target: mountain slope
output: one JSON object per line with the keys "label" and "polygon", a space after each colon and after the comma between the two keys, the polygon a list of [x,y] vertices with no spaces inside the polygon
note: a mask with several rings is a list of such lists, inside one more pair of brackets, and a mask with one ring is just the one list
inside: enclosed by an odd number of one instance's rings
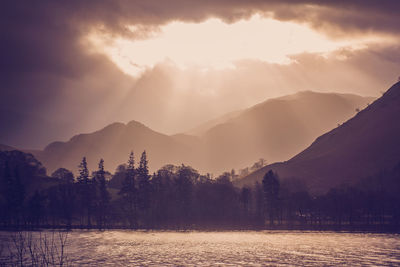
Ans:
{"label": "mountain slope", "polygon": [[243,111],[244,110],[238,110],[236,111],[230,112],[228,113],[213,119],[205,122],[186,132],[187,135],[201,136],[214,127],[220,124],[222,124],[230,120],[231,119],[236,117],[240,115]]}
{"label": "mountain slope", "polygon": [[372,175],[382,170],[387,170],[391,169],[400,162],[400,83],[396,83],[380,98],[363,110],[358,113],[355,117],[338,127],[316,139],[312,145],[288,161],[267,166],[238,181],[236,185],[250,185],[261,180],[265,172],[271,169],[275,170],[282,179],[297,178],[305,182],[313,193],[320,193],[340,184],[354,184],[364,177]]}
{"label": "mountain slope", "polygon": [[357,108],[361,109],[374,99],[372,98],[346,94],[310,92],[306,91],[291,95],[268,100],[243,111],[235,117],[206,131],[202,136],[204,144],[208,168],[213,172],[219,172],[233,168],[241,168],[250,165],[260,158],[264,158],[269,162],[282,161],[290,158],[312,143],[314,139],[323,133],[328,131],[355,115]]}

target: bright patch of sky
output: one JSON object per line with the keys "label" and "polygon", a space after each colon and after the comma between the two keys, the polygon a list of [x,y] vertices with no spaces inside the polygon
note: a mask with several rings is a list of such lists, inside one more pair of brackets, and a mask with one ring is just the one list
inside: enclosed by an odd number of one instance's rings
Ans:
{"label": "bright patch of sky", "polygon": [[[257,60],[271,63],[284,64],[292,63],[288,56],[305,52],[326,54],[342,48],[359,49],[365,48],[368,43],[379,41],[376,37],[372,38],[367,36],[362,38],[342,40],[332,40],[304,25],[288,22],[283,22],[268,18],[263,18],[257,14],[247,20],[241,20],[231,24],[227,24],[219,19],[210,19],[201,23],[188,23],[177,21],[161,26],[160,30],[153,33],[146,39],[127,39],[119,38],[107,41],[100,35],[90,35],[90,40],[96,49],[108,55],[115,64],[126,73],[136,77],[148,68],[154,67],[157,63],[168,61],[182,68],[195,66],[205,70],[234,68],[236,62],[242,60]],[[133,26],[130,28],[134,31],[137,27]]]}

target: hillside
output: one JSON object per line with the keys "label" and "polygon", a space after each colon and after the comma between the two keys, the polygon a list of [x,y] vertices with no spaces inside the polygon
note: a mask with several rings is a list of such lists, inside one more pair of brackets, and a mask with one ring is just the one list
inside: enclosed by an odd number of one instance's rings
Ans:
{"label": "hillside", "polygon": [[243,111],[244,110],[240,110],[236,111],[233,111],[205,122],[199,125],[194,128],[187,131],[186,134],[188,135],[201,136],[214,127],[220,124],[226,123],[227,121],[240,115]]}
{"label": "hillside", "polygon": [[306,149],[286,162],[278,163],[267,166],[238,181],[237,186],[249,185],[261,180],[265,172],[272,169],[278,173],[281,179],[296,178],[304,181],[312,192],[317,193],[324,192],[332,187],[344,184],[354,184],[366,177],[383,170],[390,170],[400,162],[400,83],[396,83],[381,97],[344,124],[319,137]]}
{"label": "hillside", "polygon": [[212,172],[218,172],[235,168],[242,168],[250,165],[260,158],[264,158],[269,162],[273,162],[287,160],[311,144],[313,140],[322,134],[334,128],[339,124],[347,120],[356,114],[356,109],[362,109],[375,98],[358,96],[349,94],[321,93],[306,91],[291,95],[268,100],[243,111],[239,115],[211,128],[201,136],[204,143],[207,165]]}

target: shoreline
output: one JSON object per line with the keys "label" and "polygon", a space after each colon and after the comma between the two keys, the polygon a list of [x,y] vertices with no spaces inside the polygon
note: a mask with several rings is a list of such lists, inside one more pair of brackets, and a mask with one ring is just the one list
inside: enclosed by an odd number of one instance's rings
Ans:
{"label": "shoreline", "polygon": [[299,225],[293,226],[282,225],[258,227],[198,227],[194,226],[188,227],[163,227],[141,228],[133,228],[125,226],[112,226],[100,228],[99,227],[75,226],[68,227],[64,226],[58,226],[42,225],[40,226],[22,226],[18,227],[14,226],[7,227],[1,226],[0,231],[7,232],[30,231],[43,231],[47,230],[52,231],[72,231],[76,230],[97,231],[107,231],[126,230],[138,232],[150,232],[154,231],[167,232],[220,232],[243,231],[281,231],[296,232],[301,231],[308,232],[306,231],[315,232],[332,232],[355,233],[385,233],[400,234],[400,227],[391,225],[384,226],[370,225],[359,226],[341,225],[333,225],[303,226]]}

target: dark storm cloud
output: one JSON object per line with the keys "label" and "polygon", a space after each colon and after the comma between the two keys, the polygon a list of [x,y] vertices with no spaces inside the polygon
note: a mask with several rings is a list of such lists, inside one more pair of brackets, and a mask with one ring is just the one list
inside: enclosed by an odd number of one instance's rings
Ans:
{"label": "dark storm cloud", "polygon": [[[279,19],[304,21],[309,22],[316,26],[331,24],[336,27],[345,29],[349,27],[352,29],[386,31],[399,32],[398,25],[399,20],[398,12],[400,9],[400,2],[396,0],[282,0],[205,0],[201,1],[195,0],[172,0],[168,1],[152,0],[141,1],[127,0],[110,0],[88,1],[70,0],[72,1],[15,1],[6,19],[20,19],[24,21],[34,18],[36,22],[43,25],[47,24],[60,27],[67,26],[73,26],[72,35],[78,31],[85,31],[89,27],[102,25],[115,33],[130,33],[126,28],[126,24],[161,24],[171,20],[200,21],[212,16],[221,18],[227,21],[231,21],[248,16],[256,12],[262,12],[269,13]],[[3,10],[8,10],[6,3]]]}
{"label": "dark storm cloud", "polygon": [[229,21],[248,16],[255,12],[269,12],[278,19],[308,22],[318,28],[325,25],[344,30],[373,30],[385,32],[399,32],[400,18],[398,14],[400,7],[400,1],[394,0],[389,1],[357,0],[338,0],[334,1],[324,0],[307,1],[301,0],[280,1],[274,0],[265,1],[257,0],[225,0],[215,1],[173,0],[168,1],[152,0],[141,1],[113,0],[85,1],[80,0],[60,1],[3,1],[1,5],[1,30],[3,39],[1,43],[2,53],[2,63],[7,71],[12,72],[48,71],[73,76],[82,74],[91,64],[77,64],[76,60],[82,55],[82,45],[76,41],[94,27],[104,27],[106,31],[116,34],[130,34],[126,26],[130,24],[145,24],[156,25],[177,19],[189,21],[200,21],[212,16],[217,16]]}
{"label": "dark storm cloud", "polygon": [[248,16],[255,12],[269,12],[278,19],[309,22],[317,28],[325,25],[344,30],[373,30],[385,32],[399,32],[400,18],[398,14],[400,7],[400,1],[394,0],[390,1],[356,0],[338,0],[334,1],[324,0],[306,1],[298,0],[282,1],[272,0],[268,1],[254,0],[227,0],[213,1],[172,0],[168,1],[152,0],[141,1],[113,0],[86,1],[82,0],[58,1],[2,1],[1,8],[0,28],[2,35],[1,49],[2,57],[2,70],[10,74],[14,73],[47,72],[72,77],[83,75],[88,68],[97,63],[94,59],[88,61],[87,56],[81,59],[84,48],[78,39],[93,28],[102,28],[111,33],[129,35],[129,30],[125,27],[130,24],[158,25],[168,21],[177,19],[189,21],[199,21],[211,16],[217,16],[229,21]]}
{"label": "dark storm cloud", "polygon": [[274,7],[274,17],[278,19],[287,20],[293,20],[307,22],[313,26],[322,30],[327,30],[334,29],[345,32],[352,31],[372,31],[398,34],[400,30],[397,26],[400,21],[398,14],[398,10],[400,10],[400,2],[395,0],[340,0],[333,1],[325,0],[314,0],[307,1],[295,0],[293,1],[281,1],[281,3],[286,2],[286,4],[278,5]]}
{"label": "dark storm cloud", "polygon": [[[172,20],[201,21],[211,17],[219,17],[228,22],[232,22],[240,18],[248,17],[257,12],[283,20],[305,22],[329,34],[349,34],[372,31],[398,35],[400,1],[345,0],[333,1],[326,0],[314,1],[289,0],[285,1],[237,0],[172,0],[168,1],[156,0],[131,1],[125,0],[110,0],[28,1],[11,0],[0,2],[0,30],[1,34],[0,51],[0,142],[23,146],[36,146],[43,145],[50,140],[71,135],[71,131],[79,131],[79,125],[89,120],[98,104],[107,105],[111,100],[110,91],[117,91],[134,81],[119,71],[105,56],[92,53],[83,39],[91,30],[99,30],[111,35],[122,35],[143,38],[148,30]],[[142,25],[137,32],[130,32],[126,26],[136,24]],[[391,56],[383,51],[381,56]],[[32,138],[25,138],[29,132]]]}

